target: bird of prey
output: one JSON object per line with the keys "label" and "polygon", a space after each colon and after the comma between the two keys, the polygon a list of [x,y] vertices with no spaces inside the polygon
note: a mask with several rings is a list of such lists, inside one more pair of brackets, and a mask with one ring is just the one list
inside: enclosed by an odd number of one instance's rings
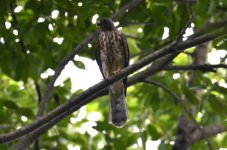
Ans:
{"label": "bird of prey", "polygon": [[[128,66],[129,64],[129,50],[128,46],[127,41],[124,35],[116,29],[112,20],[108,18],[106,18],[99,20],[97,24],[100,28],[101,29],[98,37],[97,43],[96,56],[96,60],[97,62],[104,79],[108,79],[119,73],[120,70]],[[125,97],[126,99],[126,86],[127,78],[118,81],[109,86],[110,107],[109,120],[108,122],[119,128],[123,127],[126,122],[127,122],[128,118],[128,114],[126,106]]]}

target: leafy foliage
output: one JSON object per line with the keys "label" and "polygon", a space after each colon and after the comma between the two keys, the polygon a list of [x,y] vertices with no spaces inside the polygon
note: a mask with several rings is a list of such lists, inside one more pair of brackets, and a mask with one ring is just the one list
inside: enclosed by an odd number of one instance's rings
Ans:
{"label": "leafy foliage", "polygon": [[[46,0],[0,0],[0,7],[0,128],[0,134],[7,133],[32,122],[35,118],[39,101],[36,84],[43,92],[50,76],[46,79],[40,78],[41,74],[49,68],[54,70],[65,56],[86,37],[96,30],[96,26],[92,22],[92,17],[97,14],[101,17],[107,17],[116,12],[130,0],[101,0],[97,1],[89,0],[84,1],[70,0],[64,1]],[[118,129],[108,124],[109,101],[107,96],[100,97],[63,120],[42,136],[40,143],[42,148],[48,149],[55,148],[63,149],[79,147],[83,149],[150,149],[148,145],[153,141],[159,142],[159,150],[169,150],[176,135],[178,116],[183,111],[181,105],[177,103],[173,97],[166,93],[163,89],[144,83],[139,83],[128,88],[127,99],[130,120],[124,128]],[[227,17],[226,11],[227,5],[226,0],[205,0],[194,3],[193,1],[147,0],[142,4],[130,11],[125,13],[118,19],[128,39],[132,61],[137,61],[158,48],[167,45],[170,41],[174,40],[188,20],[191,15],[195,16],[193,31],[202,27],[208,20],[219,21]],[[193,87],[187,84],[189,75],[188,71],[162,71],[148,78],[162,83],[182,99],[187,101],[187,106],[192,106],[196,108],[196,113],[203,113],[200,118],[196,117],[200,124],[204,126],[216,124],[226,124],[227,97],[226,80],[226,70],[218,69],[216,73],[206,72],[196,72]],[[81,90],[71,94],[71,80],[65,80],[63,86],[55,86],[48,105],[48,111],[63,103],[79,94]],[[172,61],[176,65],[189,65],[193,61],[188,54],[181,54]],[[227,134],[221,134],[222,138],[215,137],[211,139],[214,148],[227,147]],[[94,59],[95,43],[91,43],[78,55]],[[211,42],[209,47],[226,50],[226,37]],[[203,140],[193,145],[192,150],[205,149],[206,145]],[[80,61],[73,61],[76,66],[81,69],[86,69],[86,64]],[[163,40],[164,26],[169,29],[169,37]],[[10,149],[13,143],[0,145],[0,149]],[[180,73],[180,77],[174,80],[172,75]],[[220,57],[220,62],[226,62],[226,57]],[[193,93],[199,88],[200,90],[199,96]],[[193,52],[195,48],[191,48],[188,52]],[[219,84],[224,82],[225,86]],[[17,11],[21,6],[22,10]]]}

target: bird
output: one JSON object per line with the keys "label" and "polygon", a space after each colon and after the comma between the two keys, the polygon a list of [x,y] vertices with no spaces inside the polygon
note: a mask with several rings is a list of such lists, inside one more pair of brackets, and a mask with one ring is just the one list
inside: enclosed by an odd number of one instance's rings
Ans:
{"label": "bird", "polygon": [[[127,41],[123,33],[119,32],[115,26],[114,27],[114,22],[109,18],[103,18],[98,21],[97,24],[100,28],[99,34],[97,39],[96,56],[96,60],[102,75],[104,79],[109,79],[118,74],[121,70],[129,65],[129,50]],[[109,86],[110,108],[108,123],[113,125],[118,128],[122,128],[128,120],[128,113],[126,103],[126,98],[127,86],[126,88],[127,81],[127,77],[125,78],[120,80],[116,82]]]}

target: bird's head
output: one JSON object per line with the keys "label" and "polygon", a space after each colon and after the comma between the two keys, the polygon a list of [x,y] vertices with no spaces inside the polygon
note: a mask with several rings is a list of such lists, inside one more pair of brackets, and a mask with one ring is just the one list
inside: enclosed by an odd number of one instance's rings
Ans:
{"label": "bird's head", "polygon": [[116,30],[116,26],[115,28],[113,21],[111,19],[107,18],[102,18],[104,19],[100,19],[97,24],[97,26],[99,26],[100,27],[102,31],[109,31]]}

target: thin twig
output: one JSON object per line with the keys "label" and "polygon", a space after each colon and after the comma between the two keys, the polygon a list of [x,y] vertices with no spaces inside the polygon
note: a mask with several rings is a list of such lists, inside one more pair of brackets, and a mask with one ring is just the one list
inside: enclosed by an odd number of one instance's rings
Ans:
{"label": "thin twig", "polygon": [[[203,130],[207,136],[211,136],[216,135],[219,133],[226,132],[227,130],[227,128],[225,126],[221,125],[212,125],[214,126],[210,126],[203,128]],[[204,138],[201,132],[197,130],[191,135],[192,139],[191,138],[192,142],[193,143],[194,143],[199,140],[203,138]]]}
{"label": "thin twig", "polygon": [[[152,80],[144,79],[143,82],[146,83],[154,85],[160,87],[166,92],[170,95],[174,97],[177,101],[177,102],[181,103],[179,102],[182,101],[177,95],[165,86],[162,84]],[[186,107],[185,105],[185,107],[189,113],[190,113]]]}
{"label": "thin twig", "polygon": [[183,71],[188,70],[192,70],[205,71],[216,72],[216,70],[214,69],[221,68],[227,69],[227,65],[223,64],[212,65],[208,64],[204,64],[202,65],[193,65],[177,66],[168,66],[164,67],[164,70],[185,70]]}
{"label": "thin twig", "polygon": [[[38,107],[41,101],[41,94],[42,96],[41,91],[39,84],[37,83],[35,83],[35,88],[37,93],[38,101]],[[40,138],[37,138],[34,143],[34,150],[40,150]]]}
{"label": "thin twig", "polygon": [[130,38],[136,40],[141,40],[141,38],[133,35],[127,34],[125,34],[126,39],[127,38]]}
{"label": "thin twig", "polygon": [[36,84],[35,82],[35,87],[37,94],[38,99],[38,103],[40,103],[41,99],[41,94],[42,96],[40,87],[37,82]]}

